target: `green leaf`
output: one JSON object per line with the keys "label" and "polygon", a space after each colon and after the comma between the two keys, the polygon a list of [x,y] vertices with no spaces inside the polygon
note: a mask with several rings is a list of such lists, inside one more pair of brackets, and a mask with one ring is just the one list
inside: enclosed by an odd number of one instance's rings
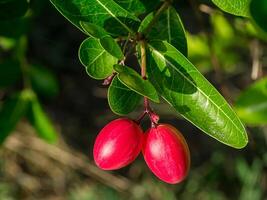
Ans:
{"label": "green leaf", "polygon": [[246,132],[244,127],[236,115],[226,101],[220,94],[187,59],[186,57],[172,46],[166,42],[153,41],[149,46],[148,57],[148,67],[147,67],[149,78],[152,83],[164,99],[180,113],[185,118],[210,136],[223,143],[232,147],[239,148],[245,147],[248,141]]}
{"label": "green leaf", "polygon": [[[171,44],[175,47],[182,53],[186,56],[187,56],[187,41],[186,39],[184,27],[178,13],[176,12],[175,8],[174,8],[170,6],[159,16],[158,20],[153,26],[153,27],[149,33],[148,32],[147,38],[150,40],[159,40],[166,41]],[[154,17],[154,13],[150,13],[142,22],[139,28],[140,33],[141,32],[145,31],[144,30],[153,19]]]}
{"label": "green leaf", "polygon": [[114,39],[102,28],[93,24],[85,22],[81,22],[81,25],[84,31],[86,32],[92,37],[99,39],[100,43],[105,50],[112,55],[117,58],[121,60],[125,57],[124,56],[122,52],[120,47]]}
{"label": "green leaf", "polygon": [[32,65],[29,70],[29,75],[31,82],[33,90],[39,95],[50,98],[55,97],[59,92],[59,84],[56,77],[55,76],[52,71],[51,71],[44,67],[40,65]]}
{"label": "green leaf", "polygon": [[108,90],[108,102],[110,107],[113,112],[119,115],[126,115],[135,110],[138,105],[139,105],[141,98],[142,97],[138,94],[131,90],[119,81],[119,79],[115,76]]}
{"label": "green leaf", "polygon": [[235,104],[235,107],[238,114],[243,121],[248,124],[255,125],[267,124],[267,77],[256,82],[250,86],[240,94]]}
{"label": "green leaf", "polygon": [[148,0],[114,0],[115,2],[125,9],[132,13],[133,13],[138,16],[138,15],[149,12],[153,10],[159,5],[160,1],[161,0],[146,1]]}
{"label": "green leaf", "polygon": [[216,40],[218,40],[218,39],[224,43],[226,45],[230,45],[228,44],[233,43],[233,41],[235,38],[235,34],[233,28],[229,22],[223,14],[218,12],[213,12],[211,15],[211,23],[213,28],[215,41]]}
{"label": "green leaf", "polygon": [[10,20],[18,18],[24,15],[26,12],[28,8],[28,4],[29,5],[27,0],[3,0],[1,1],[0,2],[0,20]]}
{"label": "green leaf", "polygon": [[19,120],[25,115],[29,105],[30,100],[33,96],[31,91],[25,90],[18,94],[17,94],[9,99],[6,100],[2,106],[0,112],[0,144],[2,144],[7,137],[15,128]]}
{"label": "green leaf", "polygon": [[92,23],[101,27],[105,29],[106,31],[114,36],[120,36],[124,35],[125,37],[129,33],[134,33],[137,29],[139,25],[140,21],[139,19],[121,7],[112,0],[67,0],[69,1],[63,0],[50,0],[54,6],[58,9],[58,11],[77,27],[82,30],[82,28],[79,22],[82,21]]}
{"label": "green leaf", "polygon": [[144,80],[137,72],[130,68],[126,66],[119,65],[115,65],[114,68],[114,69],[118,74],[118,79],[126,86],[137,93],[148,98],[153,101],[159,103],[159,97],[156,90],[153,85],[148,81],[150,80]]}
{"label": "green leaf", "polygon": [[52,143],[56,142],[57,138],[57,133],[54,128],[52,123],[49,118],[44,111],[41,106],[36,96],[31,100],[27,115],[28,119],[32,125],[36,130],[37,135],[48,142]]}
{"label": "green leaf", "polygon": [[221,9],[226,12],[231,14],[239,16],[248,17],[249,15],[249,5],[251,0],[212,0],[213,3]]}
{"label": "green leaf", "polygon": [[250,12],[252,17],[256,23],[260,28],[266,32],[267,32],[267,1],[265,0],[251,0],[250,7]]}
{"label": "green leaf", "polygon": [[210,51],[209,45],[208,42],[206,35],[202,34],[193,35],[189,33],[187,33],[188,51],[188,58],[196,67],[197,65],[198,70],[203,73],[207,73],[207,72],[211,71]]}
{"label": "green leaf", "polygon": [[114,57],[105,50],[100,43],[98,39],[92,38],[88,38],[82,43],[79,49],[79,58],[81,62],[86,68],[86,70],[89,76],[96,79],[103,79],[107,77],[112,74],[113,70],[113,65],[117,63],[118,59]]}
{"label": "green leaf", "polygon": [[21,74],[20,64],[18,61],[14,60],[5,60],[4,62],[0,63],[0,88],[1,88],[12,85],[13,84],[20,78]]}

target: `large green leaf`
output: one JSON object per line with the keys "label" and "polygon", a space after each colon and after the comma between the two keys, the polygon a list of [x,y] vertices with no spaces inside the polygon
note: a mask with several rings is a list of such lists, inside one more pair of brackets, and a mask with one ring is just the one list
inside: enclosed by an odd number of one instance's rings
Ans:
{"label": "large green leaf", "polygon": [[250,86],[244,91],[241,94],[238,98],[235,104],[235,107],[238,114],[243,121],[248,124],[255,125],[267,124],[267,77],[256,82]]}
{"label": "large green leaf", "polygon": [[52,71],[40,65],[32,65],[29,69],[29,75],[33,89],[37,94],[47,98],[51,98],[56,96],[59,92],[59,84],[56,77],[55,76]]}
{"label": "large green leaf", "polygon": [[214,4],[218,6],[218,7],[224,11],[234,15],[248,17],[249,15],[249,5],[251,0],[212,0]]}
{"label": "large green leaf", "polygon": [[55,130],[51,121],[42,108],[36,96],[31,100],[27,115],[28,118],[33,127],[36,129],[36,133],[42,138],[48,142],[50,142],[52,143],[56,141],[57,137],[57,133]]}
{"label": "large green leaf", "polygon": [[104,28],[108,32],[115,36],[128,35],[128,33],[134,33],[137,29],[139,25],[139,19],[121,7],[112,0],[54,0],[50,0],[55,7],[59,10],[59,12],[75,25],[82,30],[82,28],[79,22],[82,21],[92,23],[99,26]]}
{"label": "large green leaf", "polygon": [[120,115],[126,115],[131,112],[134,111],[139,104],[141,99],[141,96],[135,92],[131,90],[119,81],[119,80],[116,75],[112,81],[111,85],[109,86],[108,93],[108,99],[109,105],[112,111],[117,114]]}
{"label": "large green leaf", "polygon": [[2,144],[6,138],[16,126],[19,120],[25,115],[29,105],[30,100],[33,96],[31,91],[25,90],[18,94],[17,94],[9,99],[6,100],[2,106],[0,112],[0,144]]}
{"label": "large green leaf", "polygon": [[86,22],[82,22],[80,23],[84,31],[88,33],[91,37],[95,37],[95,38],[99,39],[100,43],[105,50],[115,57],[121,60],[122,60],[124,56],[119,45],[117,43],[104,29],[98,26],[91,23]]}
{"label": "large green leaf", "polygon": [[[150,40],[159,40],[166,41],[171,44],[175,47],[186,56],[187,56],[187,42],[183,25],[178,13],[176,12],[175,8],[174,8],[170,6],[159,16],[158,20],[153,26],[153,27],[146,37]],[[150,13],[142,22],[139,28],[140,33],[141,32],[145,31],[144,30],[153,19],[154,17],[154,13]]]}
{"label": "large green leaf", "polygon": [[14,60],[5,60],[4,62],[0,62],[0,88],[8,86],[13,84],[20,78],[21,74],[20,64],[18,61]]}
{"label": "large green leaf", "polygon": [[115,2],[125,9],[132,13],[133,13],[138,16],[138,15],[149,12],[153,10],[159,5],[160,1],[161,0],[155,0],[151,1],[147,0],[114,0]]}
{"label": "large green leaf", "polygon": [[113,65],[117,63],[118,59],[114,57],[105,50],[100,43],[98,39],[92,38],[87,38],[81,45],[79,49],[79,58],[81,62],[86,68],[86,70],[89,76],[96,79],[103,79],[112,74],[113,70]]}
{"label": "large green leaf", "polygon": [[137,72],[130,68],[126,66],[118,65],[116,65],[115,64],[114,69],[118,74],[118,79],[126,86],[137,93],[143,96],[147,97],[151,100],[158,103],[159,101],[159,97],[156,90],[153,85],[148,81],[150,80],[144,80]]}
{"label": "large green leaf", "polygon": [[250,8],[250,12],[252,17],[256,23],[260,28],[266,32],[267,32],[267,1],[265,0],[251,0]]}
{"label": "large green leaf", "polygon": [[27,0],[4,0],[0,1],[0,20],[10,20],[21,17],[22,16],[26,13],[29,4]]}
{"label": "large green leaf", "polygon": [[196,126],[212,137],[225,144],[237,148],[242,148],[247,144],[248,140],[246,132],[244,127],[236,115],[226,101],[220,94],[188,60],[186,57],[172,46],[166,42],[154,41],[149,45],[148,58],[148,67],[147,67],[149,78],[158,91],[166,101],[176,109],[179,113]]}

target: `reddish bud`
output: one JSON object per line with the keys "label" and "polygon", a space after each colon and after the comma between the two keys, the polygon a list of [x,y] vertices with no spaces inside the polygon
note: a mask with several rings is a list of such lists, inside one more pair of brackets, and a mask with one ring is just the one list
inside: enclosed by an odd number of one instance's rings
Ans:
{"label": "reddish bud", "polygon": [[113,121],[106,125],[101,131],[98,135],[95,142],[93,151],[94,157],[95,162],[98,167],[105,170],[113,170],[121,168],[127,165],[133,161],[137,157],[141,150],[142,146],[142,140],[143,134],[142,130],[139,125],[134,122],[135,121],[128,119],[122,118]]}
{"label": "reddish bud", "polygon": [[153,127],[148,130],[145,135],[145,142],[143,148],[143,152],[144,158],[148,166],[153,173],[161,180],[171,184],[175,184],[180,182],[187,176],[190,166],[190,154],[189,149],[185,140],[181,133],[171,125],[161,124],[156,127]]}

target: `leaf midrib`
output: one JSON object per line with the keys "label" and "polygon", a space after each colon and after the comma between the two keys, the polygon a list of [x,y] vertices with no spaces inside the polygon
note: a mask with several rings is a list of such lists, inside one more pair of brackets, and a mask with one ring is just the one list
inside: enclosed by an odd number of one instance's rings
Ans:
{"label": "leaf midrib", "polygon": [[[91,66],[92,64],[98,60],[98,58],[100,58],[105,52],[105,50],[103,50],[93,59],[95,60],[93,60],[89,63],[87,67]],[[89,49],[89,48],[88,47],[88,49]]]}
{"label": "leaf midrib", "polygon": [[[198,87],[182,73],[167,59],[158,51],[150,45],[149,45],[151,49],[163,59],[167,61],[167,63],[171,66],[180,74],[192,85],[203,95],[212,102],[213,105],[217,107],[217,109],[221,111],[226,117],[227,118],[228,118],[237,130],[244,136],[243,131],[241,131],[226,113],[211,99]],[[240,122],[241,126],[242,124],[239,119],[238,117],[238,121]]]}
{"label": "leaf midrib", "polygon": [[[103,3],[98,0],[96,0],[107,12],[121,24],[125,29],[131,33],[133,33],[133,31],[126,25],[113,14]],[[122,7],[121,9],[123,9]]]}

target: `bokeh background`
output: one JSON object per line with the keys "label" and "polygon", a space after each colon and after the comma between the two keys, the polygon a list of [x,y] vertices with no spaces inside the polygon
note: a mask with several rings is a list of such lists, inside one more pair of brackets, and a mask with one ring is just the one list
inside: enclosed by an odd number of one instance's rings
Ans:
{"label": "bokeh background", "polygon": [[[267,111],[267,80],[263,85],[261,98],[266,98],[261,115],[260,123],[249,123],[250,119],[254,119],[259,115],[244,116],[250,141],[248,146],[241,150],[232,149],[209,137],[185,120],[176,117],[173,110],[166,104],[152,105],[155,111],[161,115],[161,122],[170,123],[179,129],[187,140],[191,153],[191,170],[187,180],[177,185],[169,185],[160,181],[150,172],[141,156],[131,165],[120,170],[108,172],[98,169],[95,165],[92,158],[92,147],[97,134],[106,123],[118,117],[110,111],[106,98],[107,88],[102,86],[102,82],[91,79],[86,73],[84,67],[80,64],[77,54],[79,46],[86,36],[78,30],[70,23],[46,0],[32,0],[25,16],[13,19],[5,19],[0,21],[0,110],[4,107],[5,103],[14,95],[22,91],[29,79],[44,113],[49,119],[41,129],[51,128],[49,122],[55,127],[57,139],[44,136],[45,132],[33,126],[26,117],[22,117],[3,143],[0,149],[0,200],[64,200],[103,200],[131,199],[172,200],[176,199],[223,200],[229,199],[238,200],[258,200],[267,199],[267,129],[266,125]],[[221,12],[208,1],[199,1],[190,0],[174,3],[184,23],[188,39],[189,58],[199,69],[216,87],[231,104],[235,106],[240,94],[250,85],[266,76],[267,56],[267,38],[247,19],[232,16]],[[136,119],[142,110],[141,103],[139,109],[129,116]],[[247,95],[248,101],[252,102],[258,97],[253,95]],[[132,58],[127,61],[132,65],[137,63]],[[148,120],[142,125],[146,128],[149,124]],[[238,113],[242,119],[242,112]]]}

